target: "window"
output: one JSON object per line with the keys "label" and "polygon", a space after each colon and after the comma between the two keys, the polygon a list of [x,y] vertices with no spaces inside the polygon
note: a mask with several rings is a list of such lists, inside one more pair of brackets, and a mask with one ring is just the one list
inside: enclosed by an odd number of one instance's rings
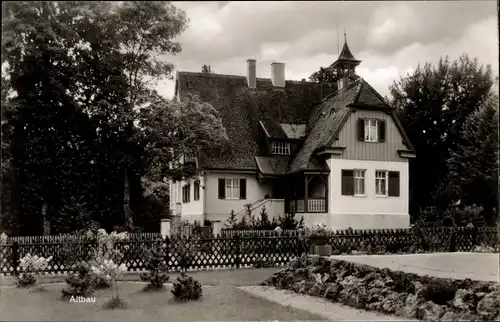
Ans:
{"label": "window", "polygon": [[194,183],[194,200],[196,201],[200,199],[200,181],[198,180],[197,179]]}
{"label": "window", "polygon": [[385,120],[381,119],[369,119],[360,118],[358,121],[358,137],[360,141],[371,142],[385,142],[386,130]]}
{"label": "window", "polygon": [[378,120],[372,119],[365,119],[364,122],[365,132],[364,130],[365,140],[367,142],[377,142],[378,140]]}
{"label": "window", "polygon": [[399,197],[400,195],[400,173],[397,171],[389,171],[388,174],[388,196],[391,197]]}
{"label": "window", "polygon": [[290,153],[290,142],[284,141],[272,141],[272,154],[283,155],[289,155]]}
{"label": "window", "polygon": [[218,181],[218,193],[219,199],[246,199],[246,179],[231,179],[220,178]]}
{"label": "window", "polygon": [[183,203],[189,203],[190,201],[190,184],[188,184],[182,187],[182,195]]}
{"label": "window", "polygon": [[354,195],[365,195],[365,170],[354,170]]}
{"label": "window", "polygon": [[225,182],[225,195],[226,199],[239,199],[240,197],[240,189],[239,180],[237,179],[226,179]]}
{"label": "window", "polygon": [[388,172],[384,170],[377,170],[375,174],[376,195],[379,196],[387,196],[388,189],[387,188],[388,176]]}

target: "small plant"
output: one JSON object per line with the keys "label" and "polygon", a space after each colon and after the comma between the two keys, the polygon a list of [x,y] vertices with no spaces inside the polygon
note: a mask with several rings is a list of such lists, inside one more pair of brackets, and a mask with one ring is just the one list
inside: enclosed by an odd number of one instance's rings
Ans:
{"label": "small plant", "polygon": [[102,276],[112,285],[111,289],[112,293],[112,297],[110,301],[106,305],[105,303],[105,308],[123,308],[127,306],[123,302],[120,298],[119,294],[119,290],[117,284],[117,279],[128,270],[125,264],[117,265],[111,260],[104,260],[103,264],[98,267],[92,265],[91,269],[95,275]]}
{"label": "small plant", "polygon": [[47,267],[49,262],[52,260],[52,256],[47,258],[35,256],[31,256],[29,253],[20,260],[20,267],[22,272],[18,278],[17,283],[18,287],[27,287],[35,285],[38,280],[39,280],[40,276]]}
{"label": "small plant", "polygon": [[172,293],[174,295],[175,299],[180,301],[197,300],[202,297],[202,288],[200,283],[192,278],[187,276],[183,271],[180,276],[174,281]]}
{"label": "small plant", "polygon": [[225,222],[226,227],[231,228],[236,228],[236,227],[238,224],[237,216],[233,209],[231,211],[228,218]]}
{"label": "small plant", "polygon": [[437,304],[444,305],[449,301],[453,300],[456,292],[458,288],[453,284],[447,281],[433,280],[427,286],[423,291],[421,295],[423,299],[427,301],[431,301]]}
{"label": "small plant", "polygon": [[35,285],[37,280],[34,274],[32,273],[20,273],[20,274],[16,282],[16,285],[19,287],[29,287]]}
{"label": "small plant", "polygon": [[104,229],[99,229],[97,232],[97,248],[90,263],[92,267],[102,268],[98,270],[92,270],[95,286],[98,289],[108,288],[112,286],[109,279],[104,272],[103,267],[107,266],[109,261],[114,262],[112,263],[118,262],[122,259],[123,255],[120,251],[114,248],[115,243],[120,240],[124,240],[127,236],[126,232],[119,233],[113,232],[108,235]]}
{"label": "small plant", "polygon": [[126,309],[127,307],[127,303],[120,298],[118,297],[114,297],[104,304],[104,308],[107,309]]}
{"label": "small plant", "polygon": [[295,213],[291,212],[293,213],[285,213],[283,217],[279,216],[278,221],[278,225],[284,229],[287,230],[293,230],[297,229],[304,228],[304,220],[302,216],[298,222],[295,218]]}
{"label": "small plant", "polygon": [[62,290],[63,297],[74,296],[86,296],[90,295],[93,291],[93,287],[94,281],[91,271],[90,265],[86,262],[83,261],[75,265],[76,267],[75,272],[71,273],[66,279],[66,283],[68,284],[69,288]]}
{"label": "small plant", "polygon": [[154,247],[149,250],[146,268],[147,268],[148,272],[141,274],[141,280],[149,282],[145,289],[145,290],[149,290],[158,291],[164,289],[164,284],[169,280],[169,276],[167,275],[168,269],[164,258],[164,254],[159,247]]}

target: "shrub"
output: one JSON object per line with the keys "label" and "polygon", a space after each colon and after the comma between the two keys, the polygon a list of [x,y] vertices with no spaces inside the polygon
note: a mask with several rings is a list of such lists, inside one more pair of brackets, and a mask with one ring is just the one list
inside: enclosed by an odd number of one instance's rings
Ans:
{"label": "shrub", "polygon": [[16,285],[19,287],[28,287],[32,286],[36,283],[37,279],[33,273],[21,273],[18,278],[16,282]]}
{"label": "shrub", "polygon": [[104,272],[105,272],[104,268],[108,266],[110,261],[113,263],[120,262],[123,256],[118,250],[114,248],[115,242],[125,239],[127,235],[125,232],[119,233],[113,232],[108,235],[104,229],[99,229],[97,233],[97,248],[90,263],[90,267],[100,268],[98,269],[92,269],[93,278],[94,278],[95,287],[99,289],[104,288],[108,288],[112,286],[110,280]]}
{"label": "shrub", "polygon": [[455,294],[457,290],[457,286],[450,282],[445,280],[441,280],[433,279],[423,290],[421,295],[423,299],[427,301],[431,301],[437,304],[446,305],[448,301],[450,301],[454,299]]}
{"label": "shrub", "polygon": [[164,289],[163,284],[169,280],[169,276],[167,274],[168,268],[165,262],[164,257],[164,253],[162,252],[160,247],[154,247],[149,250],[147,257],[147,262],[146,269],[149,271],[140,275],[141,279],[150,283],[146,286],[146,290],[160,290]]}
{"label": "shrub", "polygon": [[[98,267],[94,266],[90,266],[92,271],[96,276],[103,276],[111,285],[112,297],[110,301],[106,305],[105,303],[105,308],[125,308],[126,306],[124,302],[120,300],[119,295],[119,290],[117,284],[118,279],[123,273],[127,271],[127,268],[125,264],[117,265],[111,260],[104,260],[103,264]],[[116,306],[117,302],[120,305]]]}
{"label": "shrub", "polygon": [[34,285],[36,283],[40,276],[47,267],[49,262],[52,260],[52,256],[47,258],[35,256],[31,256],[29,253],[20,260],[20,267],[22,271],[17,281],[17,285],[21,287],[25,287]]}
{"label": "shrub", "polygon": [[86,262],[82,261],[83,262],[78,263],[76,267],[75,272],[71,273],[66,279],[66,282],[70,287],[62,290],[63,297],[70,296],[87,296],[91,294],[93,289],[94,280],[91,271],[90,265]]}
{"label": "shrub", "polygon": [[196,300],[200,299],[202,296],[202,288],[200,283],[192,278],[187,276],[183,271],[180,276],[174,281],[172,293],[176,299],[181,301]]}
{"label": "shrub", "polygon": [[304,226],[304,220],[302,216],[298,222],[295,218],[295,213],[285,213],[283,217],[279,216],[278,220],[278,224],[282,229],[287,230],[293,230],[297,229],[305,227]]}

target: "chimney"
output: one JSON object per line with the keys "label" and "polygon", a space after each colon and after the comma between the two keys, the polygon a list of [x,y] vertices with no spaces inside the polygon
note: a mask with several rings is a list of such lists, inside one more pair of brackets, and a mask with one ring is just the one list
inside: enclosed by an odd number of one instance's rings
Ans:
{"label": "chimney", "polygon": [[347,77],[344,77],[340,78],[337,82],[337,89],[340,90],[347,86],[348,84],[348,79]]}
{"label": "chimney", "polygon": [[256,60],[254,59],[248,59],[247,62],[247,83],[249,88],[256,88]]}
{"label": "chimney", "polygon": [[285,86],[285,65],[286,64],[282,63],[273,62],[271,65],[271,75],[272,85],[275,87],[279,87],[284,88]]}

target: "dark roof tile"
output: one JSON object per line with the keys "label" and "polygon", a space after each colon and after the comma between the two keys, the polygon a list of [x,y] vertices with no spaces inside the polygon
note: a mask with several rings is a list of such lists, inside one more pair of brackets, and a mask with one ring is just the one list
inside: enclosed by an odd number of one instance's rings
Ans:
{"label": "dark roof tile", "polygon": [[361,78],[338,92],[333,94],[316,107],[313,111],[308,124],[309,131],[303,146],[295,156],[288,169],[288,173],[292,173],[308,169],[315,150],[327,144],[333,136],[337,134],[350,111],[348,106],[354,102],[359,92],[361,83]]}
{"label": "dark roof tile", "polygon": [[[180,94],[181,101],[189,94],[198,95],[202,101],[206,101],[219,111],[229,139],[231,147],[230,151],[219,157],[200,157],[200,163],[202,167],[220,169],[258,169],[254,158],[259,152],[258,142],[262,141],[259,121],[262,121],[270,135],[285,135],[278,123],[307,123],[312,110],[320,101],[320,84],[311,82],[293,81],[287,81],[285,90],[275,90],[270,79],[257,78],[257,89],[248,89],[246,77],[242,76],[186,72],[178,72],[176,84],[176,95]],[[328,87],[323,84],[323,93],[325,97],[328,93]]]}

